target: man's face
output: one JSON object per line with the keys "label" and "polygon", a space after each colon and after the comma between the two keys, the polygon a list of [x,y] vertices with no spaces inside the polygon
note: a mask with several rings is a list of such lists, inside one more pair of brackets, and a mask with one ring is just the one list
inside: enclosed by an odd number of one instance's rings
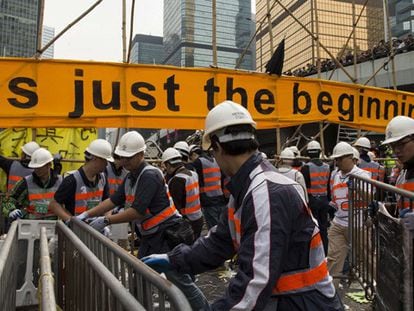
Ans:
{"label": "man's face", "polygon": [[122,165],[126,170],[131,171],[132,171],[138,168],[141,163],[143,159],[143,155],[142,153],[138,153],[133,156],[129,157],[121,157],[121,161]]}
{"label": "man's face", "polygon": [[347,172],[351,171],[354,166],[353,157],[353,155],[347,155],[337,158],[336,159],[336,164],[339,170],[344,171],[342,172]]}
{"label": "man's face", "polygon": [[37,176],[41,179],[45,179],[49,178],[50,170],[50,163],[47,164],[39,168],[35,168],[34,171]]}
{"label": "man's face", "polygon": [[95,165],[96,167],[99,172],[104,172],[107,165],[107,160],[102,158],[96,157],[95,156],[94,162],[95,160]]}
{"label": "man's face", "polygon": [[390,144],[391,148],[392,148],[394,153],[399,160],[403,163],[407,163],[409,161],[414,158],[414,136],[408,136],[410,137],[405,137],[396,142]]}

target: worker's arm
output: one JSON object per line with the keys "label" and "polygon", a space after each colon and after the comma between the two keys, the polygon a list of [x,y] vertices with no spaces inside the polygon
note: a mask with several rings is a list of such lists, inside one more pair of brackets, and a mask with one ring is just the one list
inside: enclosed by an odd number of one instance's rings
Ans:
{"label": "worker's arm", "polygon": [[107,220],[108,219],[110,224],[114,224],[121,223],[130,222],[136,220],[141,220],[143,217],[143,215],[139,214],[136,209],[132,208],[129,208],[124,211],[116,214],[107,216]]}
{"label": "worker's arm", "polygon": [[72,216],[64,207],[55,200],[54,199],[50,202],[49,206],[49,210],[65,222],[69,220]]}
{"label": "worker's arm", "polygon": [[111,210],[116,206],[110,199],[106,199],[100,203],[95,207],[87,211],[88,218],[93,217],[104,215],[107,212]]}

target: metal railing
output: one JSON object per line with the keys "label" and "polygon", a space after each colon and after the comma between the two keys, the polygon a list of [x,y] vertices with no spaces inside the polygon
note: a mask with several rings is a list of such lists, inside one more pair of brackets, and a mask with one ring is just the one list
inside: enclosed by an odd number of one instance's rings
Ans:
{"label": "metal railing", "polygon": [[76,310],[146,310],[131,294],[115,276],[111,273],[85,244],[62,222],[58,221],[56,225],[56,229],[58,236],[58,248],[59,252],[58,257],[58,303],[65,311]]}
{"label": "metal railing", "polygon": [[56,311],[56,303],[54,287],[54,280],[51,266],[51,262],[48,245],[48,241],[46,229],[45,227],[41,227],[40,238],[40,273],[39,284],[38,289],[40,289],[40,294],[41,298],[39,299],[41,308],[42,311]]}
{"label": "metal railing", "polygon": [[174,285],[133,256],[85,223],[74,218],[72,225],[73,231],[80,239],[99,259],[111,272],[147,310],[173,310],[188,311],[192,310],[184,294]]}
{"label": "metal railing", "polygon": [[[413,247],[413,232],[408,231],[395,216],[398,215],[397,204],[395,197],[400,199],[407,198],[411,200],[411,207],[414,208],[414,193],[406,191],[384,183],[360,176],[351,175],[349,191],[349,228],[351,248],[350,261],[352,275],[360,283],[364,290],[366,299],[371,301],[375,300],[380,309],[395,310],[410,309],[413,305]],[[386,202],[377,202],[378,197],[388,201]]]}
{"label": "metal railing", "polygon": [[17,222],[14,222],[11,226],[9,230],[5,240],[0,244],[0,308],[3,310],[14,310],[16,305],[16,297],[17,271],[17,266],[15,262],[16,255],[18,247],[17,226]]}

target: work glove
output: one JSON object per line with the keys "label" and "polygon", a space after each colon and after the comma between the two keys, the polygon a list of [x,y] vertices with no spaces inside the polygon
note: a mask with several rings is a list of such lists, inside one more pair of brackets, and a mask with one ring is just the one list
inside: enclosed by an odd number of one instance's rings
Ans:
{"label": "work glove", "polygon": [[85,220],[89,218],[89,215],[87,211],[84,212],[79,215],[75,217],[77,218],[77,219],[81,221],[87,221]]}
{"label": "work glove", "polygon": [[400,220],[404,225],[407,229],[411,231],[414,230],[414,213],[412,209],[411,211],[404,214],[402,219],[401,217]]}
{"label": "work glove", "polygon": [[119,206],[115,207],[112,211],[112,215],[114,215],[124,211],[124,210],[123,206],[119,207],[121,206]]}
{"label": "work glove", "polygon": [[60,175],[62,170],[62,166],[61,161],[62,157],[59,152],[53,156],[53,165],[54,169],[53,170],[56,175]]}
{"label": "work glove", "polygon": [[159,273],[166,272],[173,269],[170,263],[169,258],[167,254],[154,254],[142,258],[141,260],[147,265]]}
{"label": "work glove", "polygon": [[8,216],[10,220],[11,221],[15,221],[15,220],[23,218],[23,214],[21,210],[20,209],[16,209],[12,211],[11,211]]}
{"label": "work glove", "polygon": [[89,225],[96,230],[102,233],[103,233],[104,229],[108,224],[108,219],[104,216],[99,216],[101,217],[96,217]]}

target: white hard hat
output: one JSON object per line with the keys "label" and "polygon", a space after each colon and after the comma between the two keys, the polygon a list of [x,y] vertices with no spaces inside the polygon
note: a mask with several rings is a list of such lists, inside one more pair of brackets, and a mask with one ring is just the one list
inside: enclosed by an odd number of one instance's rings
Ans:
{"label": "white hard hat", "polygon": [[[203,147],[205,150],[209,148],[211,143],[210,136],[213,133],[221,129],[234,125],[249,124],[255,128],[257,123],[252,118],[248,110],[232,101],[227,100],[214,107],[208,114],[205,121],[205,129],[202,141]],[[254,134],[246,132],[247,133],[227,134],[222,133],[219,137],[218,135],[219,141],[223,143],[232,141],[241,140],[254,139]]]}
{"label": "white hard hat", "polygon": [[21,148],[24,153],[29,156],[32,156],[33,152],[41,147],[34,141],[30,141],[22,146]]}
{"label": "white hard hat", "polygon": [[113,162],[114,160],[112,156],[112,148],[111,144],[107,141],[103,139],[94,139],[89,145],[86,149],[87,152],[97,157],[102,158],[110,162]]}
{"label": "white hard hat", "polygon": [[193,144],[189,146],[189,149],[190,153],[194,152],[198,150],[201,150],[200,146],[195,144]]}
{"label": "white hard hat", "polygon": [[37,150],[32,153],[31,159],[28,165],[31,168],[39,168],[53,161],[53,157],[52,155],[47,149],[43,148],[38,148]]}
{"label": "white hard hat", "polygon": [[280,155],[280,158],[283,159],[295,159],[295,156],[293,151],[288,147],[283,150],[282,151]]}
{"label": "white hard hat", "polygon": [[263,152],[260,152],[263,159],[268,159],[267,154]]}
{"label": "white hard hat", "polygon": [[310,141],[307,145],[307,150],[321,150],[321,146],[320,143],[314,140]]}
{"label": "white hard hat", "polygon": [[353,148],[353,159],[355,159],[359,160],[360,156],[360,154],[358,150],[354,147]]}
{"label": "white hard hat", "polygon": [[372,162],[373,161],[374,161],[376,157],[375,153],[371,151],[370,150],[367,154]]}
{"label": "white hard hat", "polygon": [[121,138],[115,150],[115,154],[121,157],[131,157],[140,152],[145,152],[146,148],[145,142],[143,137],[142,136],[142,135],[135,131],[131,131],[126,133],[121,137]]}
{"label": "white hard hat", "polygon": [[357,139],[353,145],[353,146],[358,147],[367,148],[365,149],[370,149],[371,147],[371,143],[369,139],[365,137],[361,137]]}
{"label": "white hard hat", "polygon": [[183,155],[188,157],[188,156],[190,152],[190,148],[187,142],[183,141],[179,141],[174,144],[173,148],[177,149]]}
{"label": "white hard hat", "polygon": [[331,156],[332,159],[340,158],[340,157],[348,155],[353,155],[354,153],[353,147],[349,144],[345,142],[340,142],[334,147],[333,152],[333,153]]}
{"label": "white hard hat", "polygon": [[295,157],[296,157],[300,156],[300,152],[298,148],[296,147],[298,146],[291,146],[286,148],[290,149],[293,153]]}
{"label": "white hard hat", "polygon": [[182,156],[180,152],[177,149],[173,148],[170,147],[165,150],[162,155],[162,161],[163,163],[168,161],[168,162],[172,164],[181,163],[182,161]]}
{"label": "white hard hat", "polygon": [[396,116],[389,122],[386,128],[385,135],[385,141],[381,145],[393,143],[400,140],[407,136],[414,134],[414,119],[409,117],[403,116]]}

